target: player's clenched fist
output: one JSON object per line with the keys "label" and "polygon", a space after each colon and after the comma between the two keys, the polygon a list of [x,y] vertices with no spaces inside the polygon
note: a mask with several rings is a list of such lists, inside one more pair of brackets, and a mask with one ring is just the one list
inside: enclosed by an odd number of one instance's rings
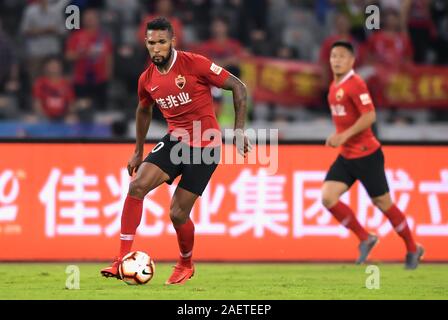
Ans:
{"label": "player's clenched fist", "polygon": [[334,133],[328,137],[325,145],[328,146],[335,148],[336,148],[344,144],[347,140],[346,136],[342,134]]}
{"label": "player's clenched fist", "polygon": [[131,157],[129,161],[127,167],[128,173],[131,177],[133,174],[133,172],[137,172],[138,168],[142,162],[143,160],[143,155],[140,153],[134,153]]}
{"label": "player's clenched fist", "polygon": [[247,153],[251,151],[252,150],[252,146],[249,139],[248,138],[241,129],[236,129],[234,135],[233,142],[237,149],[240,154],[245,157]]}

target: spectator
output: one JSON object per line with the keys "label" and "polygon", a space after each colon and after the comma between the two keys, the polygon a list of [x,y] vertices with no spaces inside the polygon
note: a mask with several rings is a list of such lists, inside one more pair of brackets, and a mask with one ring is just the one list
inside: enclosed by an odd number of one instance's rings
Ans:
{"label": "spectator", "polygon": [[285,28],[282,32],[282,42],[288,46],[295,47],[299,53],[299,57],[301,60],[312,61],[316,60],[322,32],[320,26],[318,26],[313,9],[298,0],[290,0],[291,3],[285,13],[283,13],[283,18],[285,21]]}
{"label": "spectator", "polygon": [[185,46],[188,46],[188,44],[198,41],[198,39],[206,39],[208,35],[210,23],[211,15],[211,0],[183,0],[182,5],[180,9],[182,20],[184,23],[184,39],[186,43]]}
{"label": "spectator", "polygon": [[368,40],[368,50],[370,54],[369,59],[371,63],[379,63],[389,67],[399,66],[404,63],[408,63],[412,62],[413,52],[413,48],[409,37],[406,33],[401,31],[401,24],[399,12],[394,9],[388,9],[383,12],[383,17],[384,25],[379,31],[371,35],[371,36]]}
{"label": "spectator", "polygon": [[321,46],[319,57],[319,63],[323,69],[323,73],[322,82],[323,87],[327,89],[332,79],[331,73],[332,74],[329,63],[331,48],[332,44],[338,40],[342,40],[351,42],[355,48],[356,58],[356,62],[355,67],[360,65],[363,63],[364,55],[364,48],[362,44],[358,43],[354,37],[350,33],[351,28],[350,21],[348,17],[345,13],[339,12],[335,15],[334,24],[334,33],[331,35],[325,38]]}
{"label": "spectator", "polygon": [[14,106],[13,97],[17,93],[20,88],[19,75],[19,68],[15,57],[17,56],[12,43],[8,36],[3,32],[1,20],[0,23],[0,118],[10,118],[16,115],[18,109]]}
{"label": "spectator", "polygon": [[339,10],[346,14],[349,18],[351,27],[351,34],[356,40],[360,42],[364,42],[367,37],[365,29],[365,9],[368,4],[374,1],[364,0],[349,0],[345,1],[340,1]]}
{"label": "spectator", "polygon": [[285,45],[281,45],[277,47],[275,54],[276,57],[283,60],[296,60],[299,58],[299,54],[296,49],[296,48]]}
{"label": "spectator", "polygon": [[265,31],[261,29],[255,29],[250,32],[250,47],[249,49],[252,55],[261,56],[270,56],[273,54],[272,49],[272,45],[267,39],[267,35]]}
{"label": "spectator", "polygon": [[183,25],[180,19],[179,19],[174,15],[173,4],[171,0],[157,0],[155,8],[155,12],[152,14],[148,14],[143,18],[139,28],[138,34],[138,38],[140,42],[143,46],[146,37],[147,23],[154,19],[158,17],[164,17],[168,19],[172,25],[176,39],[176,48],[181,49],[184,47],[183,38]]}
{"label": "spectator", "polygon": [[229,25],[229,35],[230,35],[242,43],[248,43],[251,39],[251,34],[252,30],[259,30],[266,32],[267,23],[266,18],[268,11],[268,0],[225,0],[223,1],[214,1],[213,16],[222,15],[232,22]]}
{"label": "spectator", "polygon": [[83,102],[88,108],[91,104],[97,110],[105,110],[108,105],[107,92],[109,80],[111,79],[113,62],[113,47],[110,37],[100,29],[98,13],[95,9],[87,9],[83,15],[83,28],[72,33],[67,40],[66,59],[73,63],[74,73],[74,81],[76,96],[83,99]]}
{"label": "spectator", "polygon": [[436,56],[435,63],[444,65],[448,64],[448,3],[444,0],[434,0],[432,6],[432,14],[433,20],[437,29],[437,37],[435,43],[435,50]]}
{"label": "spectator", "polygon": [[227,68],[233,68],[238,67],[240,58],[246,55],[246,53],[240,42],[230,37],[228,31],[228,21],[222,16],[217,16],[212,20],[211,30],[212,34],[210,39],[198,45],[195,49],[195,51],[211,59],[217,64]]}
{"label": "spectator", "polygon": [[62,37],[66,31],[63,7],[69,3],[69,0],[64,0],[53,3],[50,3],[49,0],[37,0],[27,6],[24,13],[21,24],[21,31],[25,38],[25,43],[26,57],[28,64],[28,70],[32,79],[34,79],[42,66],[42,63],[47,57],[60,54],[62,51]]}
{"label": "spectator", "polygon": [[414,47],[414,62],[418,64],[426,63],[429,50],[433,41],[435,41],[437,34],[436,28],[432,20],[430,8],[431,0],[405,0],[403,4],[403,13],[402,13],[407,21],[408,30]]}
{"label": "spectator", "polygon": [[62,63],[58,58],[49,58],[44,66],[44,71],[42,76],[36,79],[33,88],[33,106],[35,111],[39,118],[48,119],[51,121],[61,121],[72,122],[76,120],[76,116],[73,115],[74,107],[74,94],[72,85],[68,80],[64,78]]}

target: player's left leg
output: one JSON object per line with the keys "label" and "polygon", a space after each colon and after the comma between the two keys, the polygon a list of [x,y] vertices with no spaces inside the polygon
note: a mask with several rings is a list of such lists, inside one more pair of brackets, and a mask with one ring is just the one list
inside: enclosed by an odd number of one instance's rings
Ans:
{"label": "player's left leg", "polygon": [[[172,274],[165,284],[183,284],[194,275],[194,266],[192,262],[192,256],[194,241],[194,225],[189,217],[191,209],[199,196],[201,196],[207,186],[209,181],[219,162],[220,158],[220,147],[215,148],[201,148],[202,156],[200,164],[195,162],[184,164],[183,168],[182,177],[172,199],[170,210],[170,217],[176,231],[180,252],[180,256]],[[212,156],[206,159],[203,154]]]}
{"label": "player's left leg", "polygon": [[411,269],[415,269],[424,252],[424,250],[422,246],[416,244],[413,237],[404,214],[392,201],[390,194],[386,192],[386,194],[372,198],[372,201],[376,207],[378,207],[385,215],[389,220],[397,233],[404,241],[406,246],[407,251],[406,260],[406,268]]}
{"label": "player's left leg", "polygon": [[379,149],[359,162],[356,174],[364,186],[374,205],[380,209],[387,217],[396,231],[405,242],[408,253],[406,257],[406,268],[411,269],[415,269],[423,253],[423,248],[415,243],[404,214],[393,203],[389,193],[389,188],[385,172],[385,164],[384,155],[381,148]]}
{"label": "player's left leg", "polygon": [[189,216],[192,208],[199,195],[186,190],[178,186],[173,196],[170,208],[170,217],[176,231],[180,254],[179,259],[170,278],[166,282],[166,284],[183,284],[194,275],[194,266],[192,262],[192,257],[194,242],[194,236],[195,228],[193,223]]}

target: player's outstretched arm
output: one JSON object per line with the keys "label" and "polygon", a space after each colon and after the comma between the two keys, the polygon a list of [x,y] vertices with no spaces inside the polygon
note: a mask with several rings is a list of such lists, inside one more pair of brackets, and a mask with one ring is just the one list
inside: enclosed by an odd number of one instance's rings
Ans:
{"label": "player's outstretched arm", "polygon": [[244,135],[244,130],[247,108],[247,89],[245,84],[239,79],[231,74],[225,82],[222,88],[226,90],[231,90],[233,94],[233,98],[235,113],[235,120],[234,125],[235,135],[234,142],[239,152],[244,156],[251,150],[250,140]]}
{"label": "player's outstretched arm", "polygon": [[130,176],[132,176],[133,172],[136,172],[143,160],[144,143],[150,124],[152,118],[152,114],[153,104],[146,106],[140,103],[139,103],[137,107],[136,114],[136,144],[134,153],[128,163],[127,169]]}

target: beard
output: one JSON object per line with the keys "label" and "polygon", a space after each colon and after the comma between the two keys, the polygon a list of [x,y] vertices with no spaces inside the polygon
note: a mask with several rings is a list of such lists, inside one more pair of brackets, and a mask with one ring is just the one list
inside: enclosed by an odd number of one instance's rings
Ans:
{"label": "beard", "polygon": [[172,47],[170,44],[170,47],[168,55],[165,57],[160,57],[163,58],[159,61],[156,61],[154,57],[151,58],[152,63],[159,67],[163,67],[167,64],[171,57],[172,53]]}

